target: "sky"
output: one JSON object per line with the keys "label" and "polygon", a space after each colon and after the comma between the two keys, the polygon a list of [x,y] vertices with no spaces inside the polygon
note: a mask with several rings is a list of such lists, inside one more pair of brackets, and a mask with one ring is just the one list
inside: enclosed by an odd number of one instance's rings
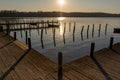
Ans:
{"label": "sky", "polygon": [[120,0],[64,0],[64,4],[60,4],[58,1],[60,0],[0,0],[0,10],[10,10],[25,11],[32,11],[30,12],[35,11],[55,11],[70,12],[98,12],[113,13],[120,13]]}

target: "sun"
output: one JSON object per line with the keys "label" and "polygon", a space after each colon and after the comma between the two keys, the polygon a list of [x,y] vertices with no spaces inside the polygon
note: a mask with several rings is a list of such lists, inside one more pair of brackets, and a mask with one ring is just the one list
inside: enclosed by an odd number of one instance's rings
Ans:
{"label": "sun", "polygon": [[58,2],[61,6],[62,5],[66,2],[63,0],[58,0]]}

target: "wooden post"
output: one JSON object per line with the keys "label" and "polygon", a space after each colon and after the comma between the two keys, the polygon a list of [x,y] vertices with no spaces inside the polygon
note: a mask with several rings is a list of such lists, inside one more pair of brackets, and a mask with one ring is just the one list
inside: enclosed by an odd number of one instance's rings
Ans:
{"label": "wooden post", "polygon": [[52,25],[54,25],[54,21],[52,19]]}
{"label": "wooden post", "polygon": [[28,32],[26,30],[26,44],[28,44]]}
{"label": "wooden post", "polygon": [[32,39],[28,38],[28,42],[29,50],[31,49],[31,40]]}
{"label": "wooden post", "polygon": [[62,57],[63,57],[61,52],[59,52],[58,55],[58,80],[62,80],[63,76],[62,67],[62,62],[63,64]]}
{"label": "wooden post", "polygon": [[44,49],[43,38],[43,29],[41,29],[41,41],[42,49]]}
{"label": "wooden post", "polygon": [[8,36],[10,32],[10,28],[9,23],[10,22],[6,21],[7,33]]}
{"label": "wooden post", "polygon": [[0,32],[3,32],[3,28],[4,27],[0,26]]}
{"label": "wooden post", "polygon": [[16,40],[16,32],[14,32],[14,40]]}
{"label": "wooden post", "polygon": [[84,26],[82,26],[81,33],[81,38],[83,42],[83,32]]}
{"label": "wooden post", "polygon": [[89,38],[89,28],[90,26],[88,24],[87,33],[87,38]]}
{"label": "wooden post", "polygon": [[90,56],[92,59],[94,57],[94,53],[95,43],[91,43],[91,45]]}
{"label": "wooden post", "polygon": [[75,42],[75,31],[76,23],[74,23],[73,34],[73,42]]}
{"label": "wooden post", "polygon": [[108,24],[106,24],[105,29],[105,35],[107,35],[107,28]]}
{"label": "wooden post", "polygon": [[112,47],[114,39],[115,38],[111,37],[110,42],[109,49],[112,49]]}
{"label": "wooden post", "polygon": [[64,45],[66,43],[65,39],[66,27],[66,23],[64,23],[64,30],[63,35],[63,39]]}
{"label": "wooden post", "polygon": [[69,32],[71,32],[71,22],[69,22]]}
{"label": "wooden post", "polygon": [[100,37],[101,25],[102,24],[99,24],[99,28],[98,33],[99,31],[98,36]]}
{"label": "wooden post", "polygon": [[81,34],[82,34],[84,29],[84,25],[83,25],[81,30]]}
{"label": "wooden post", "polygon": [[55,28],[53,31],[53,35],[54,47],[56,47],[55,35]]}
{"label": "wooden post", "polygon": [[94,37],[94,25],[93,23],[92,33],[92,37]]}

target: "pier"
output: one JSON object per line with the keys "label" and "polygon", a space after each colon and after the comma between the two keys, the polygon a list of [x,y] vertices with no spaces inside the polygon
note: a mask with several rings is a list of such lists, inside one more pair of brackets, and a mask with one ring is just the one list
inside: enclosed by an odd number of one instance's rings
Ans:
{"label": "pier", "polygon": [[0,32],[0,80],[119,80],[120,78],[120,43],[114,44],[113,46],[113,39],[111,38],[110,48],[105,48],[96,52],[94,52],[95,45],[93,42],[91,45],[91,51],[90,56],[86,56],[82,58],[75,60],[66,64],[62,64],[62,52],[59,52],[58,57],[58,63],[56,63],[47,58],[40,53],[31,48],[30,41],[30,39],[28,39],[28,45],[25,44],[6,34],[2,32]]}

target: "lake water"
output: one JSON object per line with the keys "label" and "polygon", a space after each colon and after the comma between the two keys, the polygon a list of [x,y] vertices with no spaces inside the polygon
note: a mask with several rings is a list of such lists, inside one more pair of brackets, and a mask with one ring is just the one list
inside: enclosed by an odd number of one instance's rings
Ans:
{"label": "lake water", "polygon": [[[31,39],[32,43],[32,48],[33,48],[38,51],[42,54],[54,61],[57,62],[57,58],[58,52],[62,52],[63,54],[63,62],[66,63],[70,62],[71,61],[82,57],[86,55],[89,55],[90,51],[90,46],[92,42],[95,42],[95,51],[99,50],[103,48],[107,48],[109,45],[110,37],[114,37],[114,43],[120,42],[120,34],[114,34],[113,31],[114,28],[120,28],[120,18],[73,18],[67,18],[63,17],[65,18],[29,18],[17,19],[18,21],[22,20],[31,21],[29,20],[36,21],[40,20],[39,21],[43,20],[45,21],[49,20],[50,21],[55,20],[59,20],[60,24],[60,27],[58,28],[52,29],[54,28],[43,29],[43,43],[41,41],[41,32],[42,30],[40,29],[27,30]],[[17,39],[25,43],[25,30],[21,30],[23,31],[17,31]],[[106,33],[105,31],[106,25],[107,27]],[[13,36],[13,32],[11,32],[11,36]],[[55,40],[54,37],[54,31],[55,33]],[[80,31],[82,31],[82,27],[83,29],[83,32]],[[88,28],[89,25],[89,30]]]}

